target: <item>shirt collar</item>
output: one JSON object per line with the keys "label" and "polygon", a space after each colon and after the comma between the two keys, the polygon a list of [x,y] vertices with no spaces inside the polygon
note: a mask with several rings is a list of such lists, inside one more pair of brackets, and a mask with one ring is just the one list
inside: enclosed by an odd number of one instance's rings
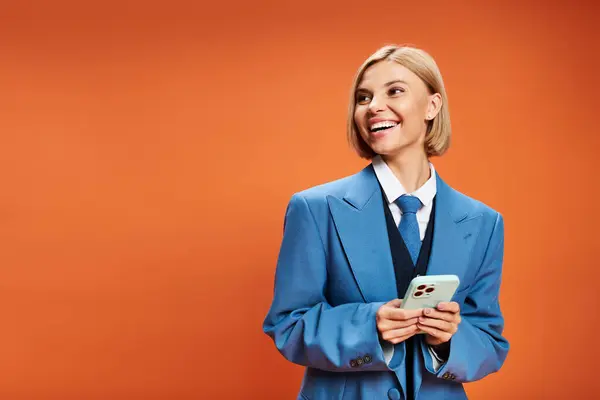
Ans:
{"label": "shirt collar", "polygon": [[429,206],[436,194],[437,190],[436,172],[432,163],[429,163],[431,173],[429,178],[425,183],[425,184],[412,193],[408,193],[389,167],[381,157],[378,155],[373,158],[372,162],[375,173],[387,199],[390,204],[396,201],[401,196],[405,194],[409,194],[418,198],[424,206]]}

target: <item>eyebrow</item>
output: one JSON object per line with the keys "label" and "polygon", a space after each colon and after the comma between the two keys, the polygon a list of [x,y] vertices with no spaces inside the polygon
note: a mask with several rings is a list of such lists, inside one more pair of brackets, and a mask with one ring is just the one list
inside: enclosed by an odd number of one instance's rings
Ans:
{"label": "eyebrow", "polygon": [[[405,81],[400,79],[396,80],[395,80],[387,82],[384,86],[387,87],[397,83],[401,83],[407,85],[409,84]],[[369,90],[361,87],[357,87],[357,92],[369,92]]]}
{"label": "eyebrow", "polygon": [[394,84],[399,83],[407,84],[408,83],[403,80],[397,79],[399,80],[394,80],[386,83],[385,86],[390,86]]}

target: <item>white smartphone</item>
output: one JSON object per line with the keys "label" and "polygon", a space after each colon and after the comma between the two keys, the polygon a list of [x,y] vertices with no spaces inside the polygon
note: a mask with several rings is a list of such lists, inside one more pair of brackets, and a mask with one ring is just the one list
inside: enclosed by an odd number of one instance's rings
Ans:
{"label": "white smartphone", "polygon": [[412,281],[409,286],[402,302],[401,308],[406,309],[435,308],[441,302],[450,302],[460,283],[458,276],[454,275],[428,275],[415,277]]}

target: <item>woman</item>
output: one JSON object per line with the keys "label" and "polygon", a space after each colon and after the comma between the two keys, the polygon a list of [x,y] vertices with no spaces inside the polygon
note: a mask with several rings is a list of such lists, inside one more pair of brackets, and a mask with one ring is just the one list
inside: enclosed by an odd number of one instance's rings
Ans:
{"label": "woman", "polygon": [[[503,255],[503,221],[501,215],[487,206],[452,189],[437,174],[428,158],[441,155],[449,148],[450,124],[447,99],[441,75],[434,60],[422,50],[410,47],[385,46],[367,59],[356,75],[349,109],[348,138],[360,156],[372,160],[371,164],[357,174],[300,192],[293,196],[286,212],[284,234],[277,266],[273,302],[264,323],[264,331],[273,339],[278,350],[290,361],[307,367],[298,399],[466,399],[462,383],[480,379],[501,368],[510,346],[502,334],[504,323],[498,302]],[[452,302],[442,303],[435,309],[403,310],[400,303],[410,280],[417,275],[456,274],[461,280]]]}

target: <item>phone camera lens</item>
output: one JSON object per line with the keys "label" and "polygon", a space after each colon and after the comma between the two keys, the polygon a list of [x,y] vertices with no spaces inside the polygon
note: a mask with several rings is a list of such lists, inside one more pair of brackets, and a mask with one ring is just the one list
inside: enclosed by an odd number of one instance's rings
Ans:
{"label": "phone camera lens", "polygon": [[421,285],[417,287],[417,290],[421,290],[420,291],[425,289],[426,287],[426,285]]}
{"label": "phone camera lens", "polygon": [[430,293],[434,291],[436,289],[432,288],[427,288],[425,291],[425,292]]}
{"label": "phone camera lens", "polygon": [[422,291],[418,291],[416,292],[415,292],[414,296],[417,297],[421,296],[423,293]]}

